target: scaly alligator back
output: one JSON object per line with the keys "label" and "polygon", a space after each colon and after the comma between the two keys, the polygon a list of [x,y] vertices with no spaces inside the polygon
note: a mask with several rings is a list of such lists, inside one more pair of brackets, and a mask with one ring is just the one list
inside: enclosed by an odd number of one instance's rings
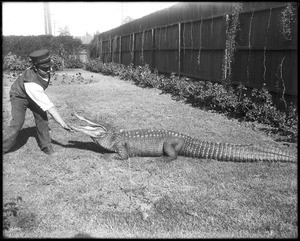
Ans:
{"label": "scaly alligator back", "polygon": [[215,159],[221,161],[251,162],[252,161],[267,161],[290,162],[296,162],[295,158],[289,153],[283,151],[277,148],[273,148],[267,147],[263,148],[252,145],[240,145],[224,143],[213,142],[203,141],[196,139],[188,139],[185,143],[181,150],[180,149],[179,155],[190,157],[194,157],[208,159]]}

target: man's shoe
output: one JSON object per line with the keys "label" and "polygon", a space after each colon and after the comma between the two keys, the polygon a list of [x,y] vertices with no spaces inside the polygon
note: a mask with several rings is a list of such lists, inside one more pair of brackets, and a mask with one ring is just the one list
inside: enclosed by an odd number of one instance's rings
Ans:
{"label": "man's shoe", "polygon": [[49,155],[56,153],[55,152],[52,147],[53,146],[46,146],[48,147],[44,147],[42,150],[43,152]]}

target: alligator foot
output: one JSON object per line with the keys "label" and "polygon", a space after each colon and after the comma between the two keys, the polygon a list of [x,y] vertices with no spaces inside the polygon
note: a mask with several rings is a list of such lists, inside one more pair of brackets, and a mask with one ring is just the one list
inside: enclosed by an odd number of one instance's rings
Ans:
{"label": "alligator foot", "polygon": [[107,153],[103,154],[104,158],[110,160],[110,161],[119,160],[124,160],[118,155],[120,154],[114,153]]}

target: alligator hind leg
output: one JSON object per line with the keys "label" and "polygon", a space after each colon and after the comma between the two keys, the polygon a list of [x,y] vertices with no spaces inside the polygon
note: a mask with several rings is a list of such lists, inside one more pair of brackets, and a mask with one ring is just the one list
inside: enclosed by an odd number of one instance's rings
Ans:
{"label": "alligator hind leg", "polygon": [[167,139],[166,139],[163,145],[163,150],[164,156],[162,159],[165,161],[169,162],[176,159],[180,150],[182,147],[185,141],[179,138],[169,138]]}

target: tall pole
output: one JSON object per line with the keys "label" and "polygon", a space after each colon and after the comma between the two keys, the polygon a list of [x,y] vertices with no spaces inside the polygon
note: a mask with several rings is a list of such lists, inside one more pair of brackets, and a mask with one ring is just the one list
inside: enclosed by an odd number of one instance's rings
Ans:
{"label": "tall pole", "polygon": [[51,27],[53,26],[53,36],[55,36],[55,26],[56,28],[55,24],[56,26],[56,22],[53,16],[55,14],[50,13],[50,15],[51,17],[52,15],[51,20],[52,18]]}
{"label": "tall pole", "polygon": [[46,11],[47,12],[46,8],[46,4],[44,2],[44,21],[45,33],[47,36],[48,32],[47,17]]}
{"label": "tall pole", "polygon": [[123,23],[123,18],[124,20],[123,15],[123,2],[121,2],[121,7],[122,15],[121,26]]}
{"label": "tall pole", "polygon": [[49,6],[49,2],[44,2],[44,11],[45,27],[45,34],[48,35],[52,35],[51,22],[50,11]]}
{"label": "tall pole", "polygon": [[55,25],[56,23],[54,19],[54,31],[53,35],[55,36]]}

